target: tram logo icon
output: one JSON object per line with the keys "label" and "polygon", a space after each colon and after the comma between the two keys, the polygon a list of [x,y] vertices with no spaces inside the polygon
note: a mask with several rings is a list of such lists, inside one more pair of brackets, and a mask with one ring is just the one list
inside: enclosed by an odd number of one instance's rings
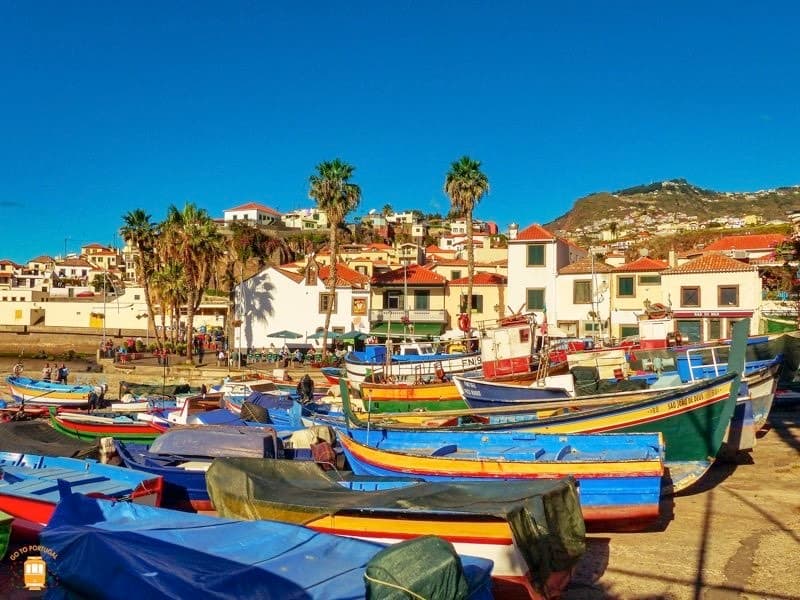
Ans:
{"label": "tram logo icon", "polygon": [[46,585],[47,571],[47,565],[40,555],[32,555],[25,560],[23,570],[23,579],[25,588],[31,591],[40,591],[44,589]]}

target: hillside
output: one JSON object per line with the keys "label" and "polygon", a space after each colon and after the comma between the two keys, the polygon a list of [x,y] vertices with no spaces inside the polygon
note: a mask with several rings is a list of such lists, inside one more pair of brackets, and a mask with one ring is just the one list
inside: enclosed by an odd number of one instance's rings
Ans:
{"label": "hillside", "polygon": [[787,221],[787,213],[800,210],[800,186],[794,186],[754,192],[718,192],[697,187],[682,179],[676,179],[609,192],[600,192],[578,199],[570,211],[544,226],[553,231],[581,232],[611,226],[618,230],[629,229],[633,230],[642,229],[642,224],[697,220],[701,223],[729,217],[733,218],[748,215],[760,215],[766,224],[774,220]]}

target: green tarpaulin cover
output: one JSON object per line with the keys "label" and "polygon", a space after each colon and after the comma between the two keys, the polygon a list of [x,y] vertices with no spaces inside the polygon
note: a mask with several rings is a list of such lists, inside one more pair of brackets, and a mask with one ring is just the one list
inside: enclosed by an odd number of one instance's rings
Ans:
{"label": "green tarpaulin cover", "polygon": [[416,482],[412,485],[370,492],[351,489],[341,484],[332,475],[310,462],[237,458],[216,459],[207,473],[207,489],[216,509],[221,516],[237,518],[287,520],[298,523],[307,523],[323,516],[347,513],[362,516],[400,516],[410,510],[415,514],[449,515],[457,524],[457,517],[493,516],[508,521],[516,543],[525,558],[535,583],[543,584],[551,573],[570,569],[585,551],[585,527],[579,503],[576,484],[573,479],[453,483]]}

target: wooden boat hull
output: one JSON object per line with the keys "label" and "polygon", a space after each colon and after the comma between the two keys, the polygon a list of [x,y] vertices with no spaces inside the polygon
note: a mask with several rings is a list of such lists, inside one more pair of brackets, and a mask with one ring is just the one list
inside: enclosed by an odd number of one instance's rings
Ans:
{"label": "wooden boat hull", "polygon": [[116,423],[111,420],[89,420],[72,415],[64,414],[51,414],[50,421],[54,429],[67,436],[84,441],[93,441],[105,437],[112,437],[119,440],[142,443],[147,443],[151,442],[162,433],[162,429],[147,421],[137,422]]}
{"label": "wooden boat hull", "polygon": [[338,385],[339,379],[343,374],[343,370],[337,367],[322,367],[321,372],[328,384],[333,385]]}
{"label": "wooden boat hull", "polygon": [[211,458],[194,461],[190,468],[159,466],[154,461],[148,461],[146,457],[148,446],[140,444],[126,443],[115,440],[114,444],[118,454],[123,463],[127,468],[161,477],[163,481],[163,507],[199,511],[210,511],[214,509],[207,490],[205,472],[211,464]]}
{"label": "wooden boat hull", "polygon": [[[485,439],[492,436],[475,433],[473,439],[456,432],[404,432],[384,430],[370,431],[350,428],[349,435],[338,436],[352,471],[358,475],[419,477],[427,481],[477,481],[515,479],[545,479],[573,475],[579,482],[583,516],[589,528],[638,528],[653,522],[659,516],[659,503],[664,466],[662,462],[660,436],[654,433],[644,437],[630,436],[552,436],[513,434],[503,438],[506,449],[498,453],[476,451],[473,443],[459,451],[459,441]],[[545,443],[550,445],[561,443],[568,449],[565,453],[552,450],[547,459],[541,450]],[[606,447],[606,452],[601,451],[599,445]],[[579,446],[583,451],[572,452]]]}
{"label": "wooden boat hull", "polygon": [[[241,521],[98,500],[74,496],[60,504],[51,524],[42,534],[41,544],[52,550],[57,557],[44,556],[49,571],[71,592],[83,597],[127,597],[138,591],[139,595],[164,596],[162,589],[179,598],[222,596],[261,598],[303,598],[307,600],[329,600],[333,598],[363,598],[367,596],[364,575],[386,546],[349,538],[321,534],[299,526],[271,521]],[[490,562],[479,558],[460,557],[459,573],[470,600],[486,600],[491,597]],[[434,546],[428,538],[409,542],[408,553],[426,553]],[[102,557],[96,568],[87,568],[86,555]],[[407,588],[413,584],[402,577],[398,584]],[[430,581],[442,572],[432,567]],[[181,568],[164,568],[170,564],[180,564]],[[81,548],[84,552],[70,552],[74,548]]]}
{"label": "wooden boat hull", "polygon": [[71,492],[109,498],[128,498],[135,502],[156,506],[160,505],[162,498],[162,478],[119,467],[101,464],[95,461],[12,453],[0,453],[0,467],[5,473],[0,485],[0,510],[14,517],[14,531],[24,535],[37,534],[49,521],[61,497],[62,484]]}
{"label": "wooden boat hull", "polygon": [[13,399],[18,403],[23,403],[27,406],[60,406],[83,407],[87,406],[89,393],[94,390],[94,386],[88,385],[75,385],[61,384],[17,376],[8,376],[6,380]]}
{"label": "wooden boat hull", "polygon": [[534,385],[520,385],[454,376],[453,380],[459,394],[465,401],[469,408],[492,408],[507,404],[513,405],[533,403],[543,401],[561,400],[570,398],[570,394],[563,388]]}
{"label": "wooden boat hull", "polygon": [[[458,552],[490,559],[494,562],[493,577],[516,583],[527,590],[533,587],[540,590],[557,580],[566,585],[572,567],[584,551],[584,528],[575,482],[569,479],[537,483],[517,482],[461,484],[429,483],[406,479],[360,478],[356,480],[337,480],[309,464],[243,459],[219,459],[208,471],[209,492],[220,515],[233,518],[277,520],[304,525],[317,531],[391,544],[426,535],[436,535],[452,543]],[[544,535],[549,542],[559,540],[544,553],[560,548],[548,558],[526,559],[520,548],[534,546]],[[534,521],[544,525],[544,514],[559,516],[547,519],[547,533],[526,526]],[[541,508],[538,518],[524,510],[533,505]],[[558,576],[549,581],[545,573],[557,572]],[[557,590],[551,587],[547,589],[553,595]]]}
{"label": "wooden boat hull", "polygon": [[373,412],[411,412],[419,410],[432,411],[466,409],[467,405],[453,382],[422,384],[379,384],[362,382],[360,389],[360,395],[366,410]]}
{"label": "wooden boat hull", "polygon": [[423,378],[437,379],[437,370],[447,375],[457,374],[480,369],[481,365],[481,356],[477,353],[458,355],[443,355],[411,361],[407,360],[394,360],[388,366],[383,363],[373,363],[357,361],[347,357],[345,359],[345,367],[348,381],[357,388],[373,373],[379,372],[395,381],[413,382]]}

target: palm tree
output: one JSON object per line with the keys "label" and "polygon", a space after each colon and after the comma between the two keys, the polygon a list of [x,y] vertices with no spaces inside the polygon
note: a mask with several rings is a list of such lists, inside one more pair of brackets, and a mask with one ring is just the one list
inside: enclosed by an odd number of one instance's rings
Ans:
{"label": "palm tree", "polygon": [[458,160],[452,163],[449,171],[446,175],[444,190],[450,199],[452,213],[466,217],[466,223],[468,260],[468,285],[465,305],[462,304],[463,312],[469,313],[471,309],[474,272],[473,225],[473,212],[475,207],[480,200],[489,190],[489,182],[487,177],[480,169],[481,163],[465,155]]}
{"label": "palm tree", "polygon": [[157,345],[161,346],[161,339],[158,330],[155,326],[155,317],[149,281],[156,268],[157,258],[155,251],[155,245],[157,233],[157,226],[151,222],[151,216],[141,209],[136,209],[122,216],[124,224],[120,231],[122,238],[137,248],[136,262],[139,279],[143,287],[148,314],[148,328],[153,328]]}
{"label": "palm tree", "polygon": [[174,206],[169,207],[160,242],[160,249],[165,259],[177,261],[183,266],[186,297],[187,321],[187,361],[192,363],[192,349],[194,317],[213,275],[213,269],[223,252],[222,236],[205,209],[201,209],[188,202],[181,211]]}
{"label": "palm tree", "polygon": [[384,205],[382,209],[382,213],[381,213],[384,217],[393,214],[394,211],[392,206],[388,203]]}
{"label": "palm tree", "polygon": [[347,214],[356,208],[361,199],[361,191],[359,186],[349,181],[355,168],[337,158],[331,161],[322,162],[316,166],[316,172],[309,177],[310,188],[309,196],[316,201],[319,209],[326,212],[328,218],[330,233],[331,267],[328,301],[322,344],[323,361],[327,355],[327,339],[330,322],[335,300],[335,290],[337,278],[337,264],[338,238],[339,228],[343,223]]}
{"label": "palm tree", "polygon": [[[186,295],[185,272],[181,263],[170,259],[152,274],[153,292],[155,297],[157,297],[162,308],[161,315],[161,325],[164,332],[165,344],[167,340],[166,329],[166,315],[169,314],[171,324],[177,324],[180,320],[180,309],[186,302]],[[172,326],[170,339],[174,348],[177,343],[177,326]]]}

